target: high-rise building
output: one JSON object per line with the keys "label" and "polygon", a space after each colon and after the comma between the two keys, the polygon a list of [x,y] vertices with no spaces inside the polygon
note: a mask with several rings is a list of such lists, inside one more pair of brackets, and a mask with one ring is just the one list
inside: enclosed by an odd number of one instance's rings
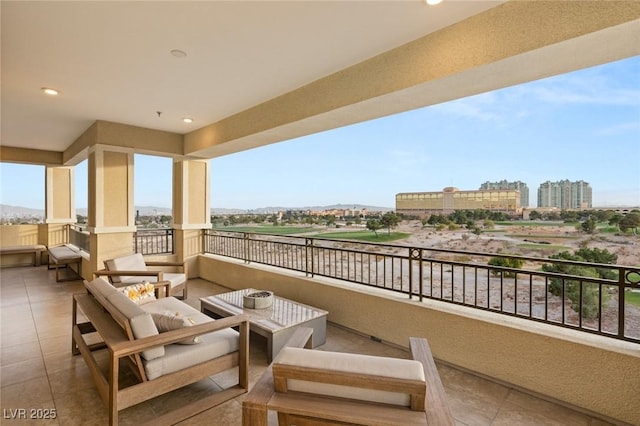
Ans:
{"label": "high-rise building", "polygon": [[581,180],[573,182],[566,180],[563,180],[554,182],[548,181],[541,184],[538,190],[538,207],[554,207],[564,209],[583,209],[592,207],[592,189],[589,183]]}
{"label": "high-rise building", "polygon": [[450,213],[456,210],[474,210],[478,209],[503,212],[511,214],[521,213],[520,198],[520,192],[512,189],[500,190],[462,191],[454,187],[446,187],[441,192],[396,193],[396,212],[402,214],[421,216],[434,213]]}
{"label": "high-rise building", "polygon": [[480,185],[480,190],[516,190],[520,191],[521,198],[520,205],[523,208],[527,208],[529,205],[529,189],[526,183],[520,181],[510,182],[506,180],[501,180],[503,181],[491,182],[488,181]]}

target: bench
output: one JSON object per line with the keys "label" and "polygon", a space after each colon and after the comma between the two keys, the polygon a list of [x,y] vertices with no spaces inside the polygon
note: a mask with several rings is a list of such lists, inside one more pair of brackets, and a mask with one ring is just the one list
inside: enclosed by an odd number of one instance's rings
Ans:
{"label": "bench", "polygon": [[[145,304],[136,304],[126,296],[133,286],[127,286],[124,293],[102,278],[98,278],[91,282],[84,281],[87,293],[73,295],[72,353],[83,357],[93,378],[99,394],[108,408],[109,425],[117,425],[119,411],[222,372],[237,367],[238,384],[190,402],[153,420],[157,424],[174,424],[247,392],[248,388],[249,338],[249,323],[245,315],[238,315],[219,320],[213,320],[197,310],[173,297],[155,298],[153,288],[164,287],[159,293],[164,294],[169,282],[149,284],[144,297],[151,300]],[[137,383],[128,386],[120,381],[120,361],[131,368],[137,378]],[[108,368],[103,372],[104,356],[95,356],[93,352],[107,348]],[[181,325],[168,327],[166,320],[179,317]],[[80,318],[87,318],[81,323]]]}
{"label": "bench", "polygon": [[41,255],[46,249],[45,245],[36,244],[34,245],[6,246],[0,248],[0,256],[8,255],[29,254],[33,254],[33,259],[32,266],[40,266],[41,262]]}
{"label": "bench", "polygon": [[[81,270],[82,256],[76,251],[67,246],[63,245],[62,246],[50,247],[47,249],[49,258],[49,264],[48,269],[52,269],[55,268],[56,272],[56,282],[81,279]],[[73,271],[73,274],[66,278],[60,278],[59,272],[61,267],[65,269],[69,269]],[[76,269],[74,272],[71,267],[72,263],[76,265]]]}
{"label": "bench", "polygon": [[[279,425],[355,424],[364,425],[378,424],[393,425],[455,425],[450,408],[426,338],[409,338],[413,360],[400,359],[302,349],[293,345],[284,348],[243,402],[243,426],[261,426],[267,424],[267,410],[277,411]],[[300,339],[297,343],[301,345],[305,339]]]}

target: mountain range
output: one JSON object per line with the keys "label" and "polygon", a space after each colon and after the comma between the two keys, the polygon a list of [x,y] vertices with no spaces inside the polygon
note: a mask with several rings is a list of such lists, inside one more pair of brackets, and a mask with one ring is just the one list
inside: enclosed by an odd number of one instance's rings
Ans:
{"label": "mountain range", "polygon": [[[243,214],[272,214],[280,211],[295,210],[303,210],[320,211],[338,209],[366,209],[369,211],[392,211],[394,208],[386,207],[369,206],[360,204],[336,204],[324,206],[290,207],[264,207],[253,209],[211,208],[211,214],[216,215]],[[0,216],[4,218],[13,217],[44,217],[44,209],[37,209],[25,207],[0,204]],[[171,215],[172,211],[170,208],[150,206],[135,206],[136,213],[142,216],[159,215]],[[87,213],[87,208],[78,208],[75,213],[86,217]]]}

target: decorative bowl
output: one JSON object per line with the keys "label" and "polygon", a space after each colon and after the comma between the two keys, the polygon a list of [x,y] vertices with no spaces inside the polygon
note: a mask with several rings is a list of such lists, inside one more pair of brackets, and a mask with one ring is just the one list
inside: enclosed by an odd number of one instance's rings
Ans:
{"label": "decorative bowl", "polygon": [[257,290],[243,296],[243,307],[251,309],[264,309],[272,306],[273,300],[273,292],[264,290]]}

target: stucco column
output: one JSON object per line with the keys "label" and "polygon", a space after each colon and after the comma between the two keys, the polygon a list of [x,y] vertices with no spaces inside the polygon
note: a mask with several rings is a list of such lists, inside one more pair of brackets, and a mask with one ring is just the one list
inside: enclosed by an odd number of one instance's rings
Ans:
{"label": "stucco column", "polygon": [[90,233],[90,275],[94,270],[102,269],[104,260],[123,255],[131,254],[133,249],[133,234],[136,229],[135,224],[133,196],[133,188],[134,154],[133,150],[107,146],[96,145],[89,151],[88,162],[88,224],[87,229]]}
{"label": "stucco column", "polygon": [[44,224],[38,226],[38,242],[49,247],[63,244],[68,242],[68,234],[67,225],[76,222],[76,218],[74,196],[74,167],[63,167],[45,166],[45,217]]}
{"label": "stucco column", "polygon": [[173,166],[173,220],[175,251],[177,259],[188,261],[189,276],[198,276],[196,256],[203,252],[201,230],[211,228],[210,213],[210,164],[208,160],[187,160],[175,159]]}

